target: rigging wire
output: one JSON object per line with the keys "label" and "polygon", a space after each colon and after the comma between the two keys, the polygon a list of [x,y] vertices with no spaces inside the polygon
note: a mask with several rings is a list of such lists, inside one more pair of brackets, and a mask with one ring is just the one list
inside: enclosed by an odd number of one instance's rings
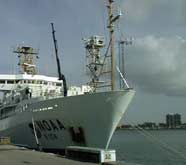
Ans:
{"label": "rigging wire", "polygon": [[[103,63],[104,65],[107,57],[108,57],[108,53],[111,43],[111,38],[109,42],[109,43],[104,56]],[[102,67],[98,76],[102,76],[101,75],[103,71],[103,65]]]}
{"label": "rigging wire", "polygon": [[166,151],[168,151],[166,152],[174,156],[176,156],[173,154],[176,154],[181,158],[184,160],[186,160],[186,155],[172,146],[171,146],[165,142],[159,139],[144,129],[143,128],[136,125],[135,124],[135,123],[126,119],[124,119],[128,122],[127,123],[132,125],[132,127],[140,133],[150,141],[153,142],[155,142],[160,145],[160,147]]}
{"label": "rigging wire", "polygon": [[106,10],[105,2],[106,4],[105,0],[101,0],[101,4],[102,2],[101,7],[101,9],[102,13],[101,11],[102,15],[101,13],[102,19],[104,33],[105,39],[106,44],[108,41],[107,32],[106,28],[107,30],[107,23],[105,21],[106,19],[105,14],[106,16],[105,8]]}
{"label": "rigging wire", "polygon": [[[151,141],[158,143],[162,148],[162,149],[166,150],[169,154],[171,154],[175,156],[174,154],[176,154],[183,159],[186,160],[186,155],[180,151],[179,151],[175,148],[171,146],[165,142],[159,139],[147,131],[142,128],[138,126],[134,126],[136,125],[132,122],[128,122],[129,124],[132,123],[131,125],[132,125],[134,129],[135,129],[139,132],[145,137]],[[124,35],[122,31],[121,30],[121,23],[119,20],[118,23],[116,25],[120,38],[120,39],[124,39]]]}
{"label": "rigging wire", "polygon": [[118,66],[116,66],[116,68],[120,76],[123,81],[123,85],[124,83],[127,88],[127,89],[131,89],[130,88],[126,80],[120,70]]}
{"label": "rigging wire", "polygon": [[[124,34],[122,30],[121,31],[122,27],[121,29],[121,24],[122,16],[118,21],[117,19],[116,25],[115,23],[118,33],[119,37],[120,35],[120,40],[123,39],[124,39]],[[122,11],[121,10],[121,12],[122,12]]]}
{"label": "rigging wire", "polygon": [[124,39],[124,34],[122,30],[121,29],[121,23],[118,19],[117,25],[116,23],[116,27],[118,31],[120,38],[120,40]]}
{"label": "rigging wire", "polygon": [[32,122],[33,130],[36,142],[37,148],[40,152],[42,149],[38,138],[36,129],[35,124],[34,117],[32,115]]}

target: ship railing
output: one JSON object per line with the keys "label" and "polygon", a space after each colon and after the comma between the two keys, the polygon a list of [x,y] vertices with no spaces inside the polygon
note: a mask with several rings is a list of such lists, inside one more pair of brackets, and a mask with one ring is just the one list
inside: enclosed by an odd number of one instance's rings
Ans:
{"label": "ship railing", "polygon": [[9,105],[4,106],[6,105],[4,105],[1,107],[0,112],[0,120],[7,118],[11,116],[15,115],[16,111],[15,113],[15,108],[16,104],[13,104]]}
{"label": "ship railing", "polygon": [[64,95],[62,93],[62,92],[57,91],[53,90],[49,91],[37,90],[33,92],[32,91],[32,95],[35,99],[35,97],[41,97],[48,98],[52,97],[52,98]]}

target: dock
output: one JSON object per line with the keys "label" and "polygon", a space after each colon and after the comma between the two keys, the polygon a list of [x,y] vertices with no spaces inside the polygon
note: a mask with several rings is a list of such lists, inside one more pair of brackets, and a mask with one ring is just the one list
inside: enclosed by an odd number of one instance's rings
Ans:
{"label": "dock", "polygon": [[29,164],[36,165],[40,164],[51,165],[89,165],[95,165],[95,163],[85,162],[76,161],[68,159],[59,155],[54,154],[50,153],[39,152],[34,150],[30,150],[22,147],[19,147],[11,145],[0,145],[0,164],[5,165],[24,165]]}
{"label": "dock", "polygon": [[[23,147],[19,147],[12,145],[0,145],[0,164],[3,165],[25,165],[29,164],[36,165],[40,164],[51,165],[97,165],[101,163],[95,163],[80,161],[69,159],[64,156],[59,155],[51,153],[46,153],[28,149]],[[123,162],[116,162],[118,161],[114,162],[102,163],[102,165],[137,165],[135,164]]]}

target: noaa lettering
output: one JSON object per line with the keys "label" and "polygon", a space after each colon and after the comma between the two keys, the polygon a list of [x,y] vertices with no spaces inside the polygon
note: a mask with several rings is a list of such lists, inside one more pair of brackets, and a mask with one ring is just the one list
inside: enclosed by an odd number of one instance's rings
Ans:
{"label": "noaa lettering", "polygon": [[39,128],[40,131],[50,131],[54,130],[52,131],[57,131],[65,129],[65,128],[62,122],[59,122],[61,121],[57,119],[55,120],[47,120],[35,121],[37,128]]}
{"label": "noaa lettering", "polygon": [[41,121],[35,121],[36,124],[41,131],[45,131],[46,130],[44,126]]}
{"label": "noaa lettering", "polygon": [[42,122],[45,127],[48,131],[51,131],[52,130],[49,124],[46,120],[43,120]]}
{"label": "noaa lettering", "polygon": [[53,129],[54,130],[58,130],[58,128],[52,120],[49,120],[51,125]]}
{"label": "noaa lettering", "polygon": [[56,120],[57,122],[59,127],[61,130],[66,128],[64,126],[57,118]]}
{"label": "noaa lettering", "polygon": [[[41,139],[42,135],[39,129],[37,127],[36,129],[36,134],[39,139],[40,137]],[[33,135],[34,135],[34,131],[33,124],[31,123],[29,123],[29,128],[30,128]]]}

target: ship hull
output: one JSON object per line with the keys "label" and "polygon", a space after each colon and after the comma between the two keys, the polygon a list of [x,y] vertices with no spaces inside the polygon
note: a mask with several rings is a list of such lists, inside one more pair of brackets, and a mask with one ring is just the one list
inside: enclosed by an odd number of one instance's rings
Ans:
{"label": "ship hull", "polygon": [[55,98],[39,101],[29,101],[23,104],[21,112],[17,112],[17,114],[11,116],[4,119],[0,120],[0,136],[9,136],[12,142],[16,144],[27,146],[31,148],[37,148],[37,139],[41,147],[46,150],[59,150],[63,149],[67,146],[74,145],[79,145],[91,147],[103,148],[107,148],[114,132],[120,120],[124,114],[135,93],[133,89],[127,89],[129,90],[104,92],[74,96],[67,97]]}

